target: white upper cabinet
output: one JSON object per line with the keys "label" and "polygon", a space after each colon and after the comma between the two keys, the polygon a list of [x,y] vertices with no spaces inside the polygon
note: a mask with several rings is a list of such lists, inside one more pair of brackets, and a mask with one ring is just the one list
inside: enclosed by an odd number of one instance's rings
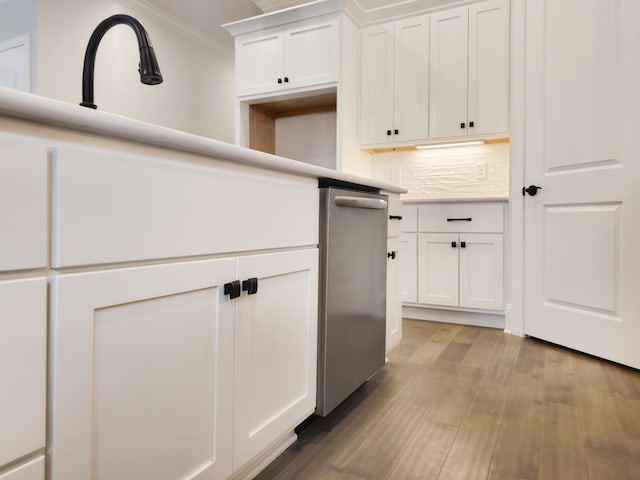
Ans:
{"label": "white upper cabinet", "polygon": [[361,35],[361,124],[360,139],[362,145],[409,142],[428,139],[428,57],[429,25],[428,16],[424,15],[363,29]]}
{"label": "white upper cabinet", "polygon": [[497,134],[506,134],[508,130],[508,65],[509,39],[508,10],[504,0],[494,0],[431,14],[430,47],[430,139]]}
{"label": "white upper cabinet", "polygon": [[338,19],[336,15],[328,15],[289,24],[286,26],[257,31],[236,37],[236,95],[240,97],[268,93],[329,83],[337,81],[338,71]]}

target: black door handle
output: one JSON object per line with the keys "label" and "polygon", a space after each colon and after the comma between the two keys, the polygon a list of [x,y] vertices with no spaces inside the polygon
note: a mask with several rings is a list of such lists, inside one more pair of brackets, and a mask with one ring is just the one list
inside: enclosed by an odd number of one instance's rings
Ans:
{"label": "black door handle", "polygon": [[400,215],[389,215],[389,219],[392,220],[402,220],[403,217]]}
{"label": "black door handle", "polygon": [[230,299],[233,299],[239,297],[241,293],[241,286],[239,281],[238,280],[234,280],[234,281],[224,284],[224,293],[225,295],[229,295]]}
{"label": "black door handle", "polygon": [[522,194],[524,197],[526,191],[530,196],[535,196],[537,193],[537,191],[542,189],[542,187],[537,186],[533,185],[529,185],[531,186],[525,188],[524,186],[522,189]]}
{"label": "black door handle", "polygon": [[387,253],[387,257],[392,259],[393,260],[397,259],[396,258],[396,251],[392,251]]}
{"label": "black door handle", "polygon": [[254,277],[247,279],[242,282],[242,290],[247,292],[250,295],[257,293],[258,287],[258,279]]}

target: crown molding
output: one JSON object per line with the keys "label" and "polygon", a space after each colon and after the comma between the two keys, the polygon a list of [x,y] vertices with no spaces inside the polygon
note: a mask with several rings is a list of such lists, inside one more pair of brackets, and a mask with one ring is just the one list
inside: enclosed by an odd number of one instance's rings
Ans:
{"label": "crown molding", "polygon": [[229,46],[212,38],[203,32],[196,29],[191,25],[177,19],[165,11],[151,4],[145,0],[115,0],[119,3],[126,7],[130,8],[159,23],[179,34],[222,56],[233,59],[234,55],[233,46]]}

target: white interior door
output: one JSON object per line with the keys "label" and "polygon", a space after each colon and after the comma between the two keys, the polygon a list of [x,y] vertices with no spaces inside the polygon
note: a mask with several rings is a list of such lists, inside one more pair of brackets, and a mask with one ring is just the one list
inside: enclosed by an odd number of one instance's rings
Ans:
{"label": "white interior door", "polygon": [[542,187],[538,194],[525,198],[525,333],[620,363],[640,368],[640,296],[637,291],[640,284],[640,257],[637,252],[640,235],[640,147],[636,139],[640,131],[640,91],[636,82],[640,75],[640,29],[640,3],[635,0],[542,0],[527,2],[525,174],[526,183]]}

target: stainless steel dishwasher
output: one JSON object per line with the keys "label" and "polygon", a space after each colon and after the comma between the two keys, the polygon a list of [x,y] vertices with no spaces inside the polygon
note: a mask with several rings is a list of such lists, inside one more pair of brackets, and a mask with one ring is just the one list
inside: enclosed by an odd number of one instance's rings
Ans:
{"label": "stainless steel dishwasher", "polygon": [[332,187],[320,188],[320,296],[319,309],[317,415],[325,416],[361,385],[385,363],[387,216],[387,197],[376,193]]}

